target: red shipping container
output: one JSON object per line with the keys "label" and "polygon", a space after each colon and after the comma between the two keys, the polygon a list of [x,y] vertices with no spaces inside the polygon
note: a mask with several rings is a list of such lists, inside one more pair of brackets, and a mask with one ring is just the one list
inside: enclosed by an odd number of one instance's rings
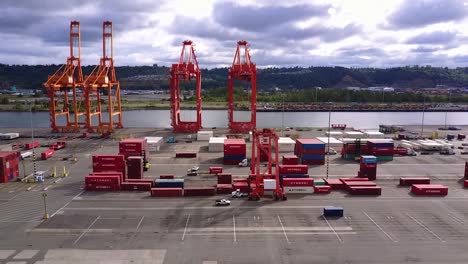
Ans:
{"label": "red shipping container", "polygon": [[106,163],[121,164],[125,164],[125,157],[122,155],[101,154],[97,154],[92,156],[92,162],[95,163]]}
{"label": "red shipping container", "polygon": [[181,188],[151,188],[151,196],[156,197],[179,197],[183,196],[183,189]]}
{"label": "red shipping container", "polygon": [[247,184],[248,180],[247,178],[236,178],[232,179],[233,184],[234,183],[241,182],[246,182]]}
{"label": "red shipping container", "polygon": [[345,182],[346,189],[348,190],[352,187],[360,186],[365,187],[369,187],[376,186],[376,184],[374,182],[370,181],[347,181],[349,182]]}
{"label": "red shipping container", "polygon": [[209,167],[209,173],[212,174],[222,173],[223,169],[222,167]]}
{"label": "red shipping container", "polygon": [[426,177],[422,177],[418,178],[414,177],[401,177],[400,180],[400,185],[403,186],[409,186],[415,184],[430,184],[430,178]]}
{"label": "red shipping container", "polygon": [[121,190],[130,191],[150,191],[152,186],[152,183],[144,182],[123,182],[125,183],[121,183]]}
{"label": "red shipping container", "polygon": [[130,156],[129,158],[128,156],[127,167],[127,174],[128,178],[133,179],[139,179],[143,178],[143,157],[139,156]]}
{"label": "red shipping container", "polygon": [[245,155],[246,153],[246,145],[245,140],[241,139],[226,139],[224,142],[224,154],[227,155]]}
{"label": "red shipping container", "polygon": [[377,186],[353,186],[348,189],[349,193],[353,195],[381,195],[381,187]]}
{"label": "red shipping container", "polygon": [[215,195],[215,188],[211,187],[191,187],[189,188],[184,188],[184,196],[210,196]]}
{"label": "red shipping container", "polygon": [[216,186],[216,190],[217,194],[231,194],[233,190],[233,188],[231,184],[217,184]]}
{"label": "red shipping container", "polygon": [[168,175],[160,175],[160,177],[158,178],[163,179],[173,179],[176,177],[174,175],[170,175],[166,174]]}
{"label": "red shipping container", "polygon": [[297,156],[293,155],[284,155],[282,158],[282,164],[285,165],[298,165],[299,163],[299,158]]}
{"label": "red shipping container", "polygon": [[465,180],[464,183],[464,188],[468,188],[468,180]]}
{"label": "red shipping container", "polygon": [[149,155],[149,148],[146,139],[124,139],[119,142],[119,154],[124,155],[126,159],[130,156],[144,156],[145,160],[145,161],[149,161],[150,156]]}
{"label": "red shipping container", "polygon": [[102,176],[90,175],[85,177],[85,189],[88,191],[97,191],[101,190],[106,191],[116,191],[120,190],[120,176],[117,175],[113,176]]}
{"label": "red shipping container", "polygon": [[104,172],[94,172],[90,173],[90,176],[119,176],[120,180],[120,182],[124,182],[126,179],[125,174],[121,172],[117,172],[108,171]]}
{"label": "red shipping container", "polygon": [[24,146],[24,149],[27,150],[28,150],[39,147],[39,143],[38,141],[34,141],[30,143],[26,143]]}
{"label": "red shipping container", "polygon": [[443,185],[431,184],[413,184],[411,188],[411,192],[417,195],[441,195],[443,196],[448,195],[448,187],[447,187]]}
{"label": "red shipping container", "polygon": [[304,165],[279,165],[279,173],[282,174],[308,174],[308,166]]}
{"label": "red shipping container", "polygon": [[44,160],[45,160],[53,156],[55,152],[53,149],[49,149],[45,150],[42,154],[41,152],[41,159]]}
{"label": "red shipping container", "polygon": [[237,182],[233,184],[232,183],[232,188],[235,190],[240,190],[240,192],[249,192],[249,185],[247,183],[241,182]]}
{"label": "red shipping container", "polygon": [[282,183],[282,185],[286,187],[303,186],[314,186],[314,182],[313,178],[283,178]]}
{"label": "red shipping container", "polygon": [[314,186],[314,193],[321,194],[327,194],[331,193],[331,186],[325,185],[321,185],[317,186]]}
{"label": "red shipping container", "polygon": [[366,178],[340,178],[339,180],[344,183],[351,181],[370,181]]}
{"label": "red shipping container", "polygon": [[219,173],[217,176],[218,184],[231,184],[232,182],[232,174],[226,173]]}
{"label": "red shipping container", "polygon": [[178,158],[195,158],[197,157],[197,153],[195,152],[176,152],[176,153],[175,157]]}
{"label": "red shipping container", "polygon": [[332,190],[334,190],[345,189],[345,185],[341,180],[337,179],[324,179],[325,183],[330,186]]}
{"label": "red shipping container", "polygon": [[0,182],[8,182],[15,179],[19,176],[19,152],[11,151],[0,151]]}

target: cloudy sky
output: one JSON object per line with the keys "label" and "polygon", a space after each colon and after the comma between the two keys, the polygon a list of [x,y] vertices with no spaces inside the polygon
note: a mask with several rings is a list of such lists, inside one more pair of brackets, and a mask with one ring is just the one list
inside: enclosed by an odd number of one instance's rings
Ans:
{"label": "cloudy sky", "polygon": [[417,64],[450,67],[468,67],[468,0],[324,0],[320,1],[302,0],[277,1],[267,0],[239,0],[235,1],[209,0],[196,1],[192,0],[66,0],[0,0],[0,63],[17,64],[63,64],[68,54],[68,33],[70,20],[81,21],[82,45],[82,65],[97,64],[101,53],[101,35],[102,21],[109,20],[114,22],[114,45],[115,61],[117,65],[169,65],[178,60],[182,41],[189,38],[196,43],[196,53],[201,67],[208,68],[231,65],[237,40],[244,39],[250,42],[252,60],[261,67],[276,66],[308,66],[312,65],[358,67],[391,67]]}

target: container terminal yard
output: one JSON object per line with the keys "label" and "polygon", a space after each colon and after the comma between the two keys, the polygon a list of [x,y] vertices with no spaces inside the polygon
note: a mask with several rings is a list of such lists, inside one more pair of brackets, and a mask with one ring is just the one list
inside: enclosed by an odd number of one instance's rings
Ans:
{"label": "container terminal yard", "polygon": [[[79,43],[79,22],[70,23],[70,56],[65,65],[44,82],[50,97],[51,129],[2,129],[0,160],[0,263],[318,263],[467,263],[466,245],[468,234],[468,167],[464,156],[468,126],[442,131],[426,125],[426,134],[417,135],[421,126],[405,127],[382,126],[372,131],[350,128],[343,124],[333,124],[326,128],[294,129],[257,128],[255,109],[247,122],[234,120],[233,80],[247,81],[252,88],[251,109],[256,106],[256,65],[251,61],[247,41],[238,41],[228,79],[228,128],[202,128],[201,74],[191,41],[184,41],[180,61],[171,67],[171,109],[172,129],[125,128],[120,107],[120,86],[113,67],[112,22],[103,22],[103,53],[100,63],[90,75],[84,77],[80,71],[80,55],[74,53],[74,44]],[[179,82],[195,80],[197,112],[196,121],[181,121]],[[85,98],[76,98],[75,91],[84,88]],[[58,121],[58,116],[66,116],[65,125]]]}

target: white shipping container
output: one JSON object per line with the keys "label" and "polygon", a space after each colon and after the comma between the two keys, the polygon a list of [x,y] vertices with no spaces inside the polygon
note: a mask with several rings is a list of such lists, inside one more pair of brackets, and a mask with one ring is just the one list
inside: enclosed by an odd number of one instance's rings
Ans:
{"label": "white shipping container", "polygon": [[326,136],[330,135],[332,137],[341,137],[343,136],[343,132],[337,131],[329,131],[331,132],[326,131],[325,134]]}
{"label": "white shipping container", "polygon": [[293,152],[295,147],[295,141],[292,139],[288,137],[280,137],[278,141],[279,152]]}
{"label": "white shipping container", "polygon": [[267,190],[272,190],[276,189],[276,180],[274,179],[264,179],[264,189]]}
{"label": "white shipping container", "polygon": [[343,142],[333,137],[327,138],[329,137],[317,137],[317,139],[324,143],[325,143],[325,148],[327,148],[328,142],[330,143],[330,147],[337,149],[341,148],[343,144]]}
{"label": "white shipping container", "polygon": [[213,136],[213,131],[198,131],[197,134],[197,141],[209,141]]}
{"label": "white shipping container", "polygon": [[363,138],[364,136],[365,135],[361,132],[355,131],[347,131],[343,134],[347,137],[350,138]]}
{"label": "white shipping container", "polygon": [[365,134],[366,137],[369,138],[373,138],[375,139],[380,138],[384,138],[385,136],[385,134],[377,131],[366,131]]}
{"label": "white shipping container", "polygon": [[12,139],[19,138],[19,133],[3,133],[5,134],[1,134],[0,137],[2,139],[8,140]]}
{"label": "white shipping container", "polygon": [[163,137],[147,137],[143,138],[146,139],[148,144],[148,148],[150,152],[156,152],[160,150],[160,147],[163,142]]}
{"label": "white shipping container", "polygon": [[224,137],[212,137],[209,139],[208,148],[209,152],[224,152],[224,140],[228,138]]}
{"label": "white shipping container", "polygon": [[297,186],[293,187],[283,187],[283,191],[288,194],[310,194],[314,193],[314,187],[310,186]]}

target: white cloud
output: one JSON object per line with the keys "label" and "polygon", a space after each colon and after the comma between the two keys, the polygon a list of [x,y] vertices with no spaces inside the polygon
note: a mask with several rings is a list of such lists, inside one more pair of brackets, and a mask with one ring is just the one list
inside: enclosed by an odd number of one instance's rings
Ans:
{"label": "white cloud", "polygon": [[468,46],[463,44],[468,40],[467,11],[465,1],[457,0],[328,0],[324,1],[296,0],[289,1],[249,0],[234,1],[214,0],[195,1],[191,0],[131,0],[126,1],[94,0],[70,0],[65,3],[57,0],[44,0],[40,3],[34,0],[2,0],[0,4],[0,63],[19,64],[59,64],[66,61],[69,20],[81,21],[83,42],[82,57],[83,65],[96,64],[101,53],[101,28],[103,20],[112,20],[114,24],[114,45],[116,65],[168,65],[178,60],[182,41],[191,38],[196,44],[196,51],[201,68],[226,66],[231,65],[236,43],[240,38],[250,41],[252,60],[261,67],[276,66],[291,66],[330,65],[361,67],[388,67],[413,64],[431,64],[437,66],[466,66]]}

